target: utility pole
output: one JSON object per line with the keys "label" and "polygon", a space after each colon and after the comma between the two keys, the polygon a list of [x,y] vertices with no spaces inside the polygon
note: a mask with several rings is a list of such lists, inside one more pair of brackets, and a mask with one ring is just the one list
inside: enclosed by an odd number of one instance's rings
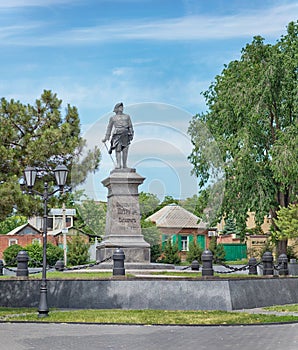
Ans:
{"label": "utility pole", "polygon": [[63,242],[64,260],[64,266],[67,266],[67,237],[68,229],[66,226],[66,211],[65,204],[63,201],[62,208],[62,226]]}

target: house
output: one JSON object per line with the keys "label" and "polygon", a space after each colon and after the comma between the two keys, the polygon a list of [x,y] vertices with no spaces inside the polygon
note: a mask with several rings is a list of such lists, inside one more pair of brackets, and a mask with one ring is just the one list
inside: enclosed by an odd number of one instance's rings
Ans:
{"label": "house", "polygon": [[[3,253],[5,249],[14,244],[17,244],[23,247],[36,242],[42,244],[43,238],[42,232],[43,230],[43,217],[34,217],[29,219],[29,222],[16,228],[5,235],[0,235],[0,259],[3,259]],[[75,209],[51,209],[48,216],[47,225],[47,242],[54,244],[54,245],[63,247],[63,232],[67,231],[67,241],[69,241],[73,235],[77,234],[77,230],[73,226],[74,217],[76,213]],[[89,237],[85,235],[82,235],[87,242],[89,241]],[[63,217],[65,217],[65,221],[64,223]]]}
{"label": "house", "polygon": [[209,230],[205,223],[200,221],[199,217],[176,204],[171,204],[165,206],[147,218],[147,220],[155,223],[162,233],[161,240],[162,245],[165,245],[166,241],[170,238],[173,243],[177,243],[182,261],[186,259],[186,255],[189,248],[189,244],[195,241],[204,249],[208,248],[210,239],[214,232],[216,232],[215,229]]}

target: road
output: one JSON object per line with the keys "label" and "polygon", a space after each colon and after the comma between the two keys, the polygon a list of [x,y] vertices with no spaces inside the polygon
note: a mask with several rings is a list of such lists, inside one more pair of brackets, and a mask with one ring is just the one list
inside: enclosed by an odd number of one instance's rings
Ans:
{"label": "road", "polygon": [[83,350],[155,350],[190,350],[194,349],[205,350],[224,350],[228,349],[255,350],[298,350],[298,323],[294,324],[245,326],[139,326],[115,325],[58,324],[18,323],[1,323],[0,328],[0,350]]}

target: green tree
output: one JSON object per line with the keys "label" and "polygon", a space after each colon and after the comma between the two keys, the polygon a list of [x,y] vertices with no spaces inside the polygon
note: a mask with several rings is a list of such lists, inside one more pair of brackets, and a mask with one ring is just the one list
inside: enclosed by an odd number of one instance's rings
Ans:
{"label": "green tree", "polygon": [[236,223],[235,225],[235,220],[232,218],[227,218],[225,222],[225,224],[223,230],[223,234],[225,235],[232,234],[236,234],[237,232]]}
{"label": "green tree", "polygon": [[16,228],[22,225],[27,223],[27,221],[28,221],[26,217],[17,215],[11,215],[4,220],[0,222],[0,234],[6,234]]}
{"label": "green tree", "polygon": [[157,228],[155,224],[150,221],[147,221],[142,218],[141,221],[141,227],[142,233],[146,242],[150,244],[151,254],[151,262],[156,262],[158,258],[159,258],[161,254],[161,250],[160,241],[161,233],[159,229]]}
{"label": "green tree", "polygon": [[213,236],[210,241],[209,248],[210,251],[212,252],[214,261],[224,261],[225,259],[225,253],[224,248],[222,244],[217,244],[217,237]]}
{"label": "green tree", "polygon": [[83,199],[73,205],[76,210],[76,219],[73,226],[91,237],[94,236],[101,238],[105,233],[106,215],[107,207],[106,203],[98,202],[93,199],[88,198],[86,195],[83,195]]}
{"label": "green tree", "polygon": [[280,207],[280,208],[277,212],[277,218],[273,220],[275,224],[278,229],[277,235],[278,235],[280,239],[287,238],[297,238],[298,236],[298,204],[289,204],[288,208],[284,207]]}
{"label": "green tree", "polygon": [[146,218],[152,214],[156,211],[157,211],[157,208],[160,202],[157,196],[151,193],[141,192],[140,191],[139,196],[140,213],[142,217],[142,219]]}
{"label": "green tree", "polygon": [[163,250],[163,257],[161,261],[162,263],[175,264],[179,264],[181,261],[179,254],[178,244],[176,243],[172,244],[171,239],[170,237],[167,241]]}
{"label": "green tree", "polygon": [[73,266],[78,265],[86,264],[89,260],[90,256],[89,255],[89,249],[90,245],[84,241],[84,239],[78,234],[74,236],[70,239],[72,240],[68,242],[68,246],[67,257],[68,264]]}
{"label": "green tree", "polygon": [[[237,226],[241,231],[245,230],[247,214],[250,210],[256,213],[256,224],[260,225],[263,221],[264,216],[270,214],[274,219],[279,206],[286,207],[293,201],[298,188],[298,159],[297,154],[298,146],[298,70],[298,23],[291,22],[287,28],[287,34],[280,39],[275,45],[265,44],[264,39],[258,36],[242,50],[241,58],[229,63],[204,94],[209,109],[207,113],[194,116],[189,127],[189,132],[194,148],[189,158],[194,166],[194,172],[200,177],[200,186],[206,185],[210,180],[212,172],[218,167],[217,158],[212,163],[208,157],[215,145],[220,148],[225,180],[224,196],[220,213],[220,217],[231,216],[237,219]],[[200,132],[202,126],[209,129],[211,135],[208,140],[208,146],[200,140]],[[282,239],[279,243],[279,252],[286,252],[287,241]]]}
{"label": "green tree", "polygon": [[201,262],[201,256],[204,250],[196,241],[189,243],[189,252],[188,250],[187,255],[186,260],[190,263],[191,263],[195,260],[197,260],[199,262]]}
{"label": "green tree", "polygon": [[[21,215],[32,216],[40,211],[40,205],[36,198],[22,195],[19,184],[20,179],[26,166],[35,166],[42,181],[36,183],[36,189],[42,189],[42,182],[47,181],[51,187],[53,181],[52,170],[59,164],[64,163],[72,173],[67,180],[75,185],[83,182],[89,172],[98,169],[100,157],[99,147],[86,151],[86,141],[80,135],[80,122],[77,108],[67,105],[64,117],[61,113],[62,101],[51,91],[44,90],[41,98],[36,100],[34,105],[26,105],[14,100],[7,101],[5,98],[1,98],[0,109],[0,197],[0,219],[5,219],[16,208]],[[53,202],[56,197],[52,197]]]}
{"label": "green tree", "polygon": [[15,244],[10,246],[3,251],[3,255],[5,263],[7,266],[11,266],[12,267],[17,266],[17,262],[16,258],[19,252],[20,251],[25,249],[21,246],[17,244]]}

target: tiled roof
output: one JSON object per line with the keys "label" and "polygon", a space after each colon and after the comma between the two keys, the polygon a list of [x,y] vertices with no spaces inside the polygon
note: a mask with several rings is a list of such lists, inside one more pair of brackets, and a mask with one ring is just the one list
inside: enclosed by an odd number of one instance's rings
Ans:
{"label": "tiled roof", "polygon": [[18,234],[21,230],[27,226],[32,228],[34,231],[38,231],[35,233],[39,233],[40,231],[32,225],[30,223],[26,223],[22,225],[17,227],[11,231],[6,234],[7,235],[14,235]]}
{"label": "tiled roof", "polygon": [[162,208],[158,211],[147,218],[147,220],[151,221],[155,223],[157,227],[172,228],[197,228],[206,229],[206,224],[203,222],[197,223],[201,220],[198,217],[180,206],[175,204],[171,204]]}

